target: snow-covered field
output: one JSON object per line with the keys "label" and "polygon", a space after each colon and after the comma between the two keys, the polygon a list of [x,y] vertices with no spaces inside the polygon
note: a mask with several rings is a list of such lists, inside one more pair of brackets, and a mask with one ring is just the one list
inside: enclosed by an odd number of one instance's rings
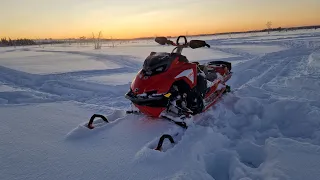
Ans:
{"label": "snow-covered field", "polygon": [[[313,180],[320,179],[320,31],[314,30],[305,31],[279,32],[268,35],[264,33],[201,37],[211,45],[211,49],[185,49],[183,54],[191,61],[207,62],[213,60],[223,60],[232,62],[234,75],[229,82],[233,92],[224,97],[220,102],[206,113],[194,117],[202,120],[199,125],[189,128],[174,147],[162,153],[149,148],[163,133],[174,131],[177,127],[168,121],[136,115],[127,115],[122,111],[130,107],[130,103],[124,97],[135,74],[141,66],[145,57],[152,51],[171,51],[173,47],[162,47],[151,41],[135,41],[112,48],[106,45],[100,50],[93,50],[93,45],[58,45],[39,47],[0,48],[0,180],[22,179],[26,180],[43,179],[49,180],[60,179],[184,179],[247,180],[268,179]],[[106,114],[113,121],[109,124],[92,130],[86,129],[84,125],[94,113]]]}

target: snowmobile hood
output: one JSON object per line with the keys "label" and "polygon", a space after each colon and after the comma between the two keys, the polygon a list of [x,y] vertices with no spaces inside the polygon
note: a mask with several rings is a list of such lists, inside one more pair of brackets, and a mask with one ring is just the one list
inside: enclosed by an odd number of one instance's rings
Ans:
{"label": "snowmobile hood", "polygon": [[171,74],[167,73],[163,73],[151,76],[144,75],[144,74],[141,69],[133,81],[131,85],[131,89],[132,91],[135,95],[150,94],[160,94],[167,93],[169,90],[173,82],[174,78],[171,77]]}

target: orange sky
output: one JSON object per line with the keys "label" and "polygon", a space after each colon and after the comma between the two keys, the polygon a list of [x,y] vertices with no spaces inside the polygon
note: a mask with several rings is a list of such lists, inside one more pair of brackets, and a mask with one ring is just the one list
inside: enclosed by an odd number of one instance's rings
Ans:
{"label": "orange sky", "polygon": [[9,0],[1,3],[2,10],[0,16],[0,37],[23,38],[66,38],[70,37],[77,38],[81,36],[90,37],[92,32],[98,33],[101,29],[104,38],[129,38],[159,35],[172,35],[190,34],[213,33],[232,31],[241,31],[257,29],[264,29],[267,21],[272,21],[274,27],[283,27],[320,24],[320,0],[160,0],[76,0]]}

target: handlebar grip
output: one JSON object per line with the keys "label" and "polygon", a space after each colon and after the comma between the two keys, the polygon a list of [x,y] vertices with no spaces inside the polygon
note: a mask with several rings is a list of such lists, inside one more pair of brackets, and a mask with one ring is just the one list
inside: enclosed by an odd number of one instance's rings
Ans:
{"label": "handlebar grip", "polygon": [[184,42],[185,40],[184,44],[181,45],[186,45],[188,43],[187,40],[186,36],[179,36],[177,39],[176,44],[179,45],[181,44],[179,42],[180,38],[184,38]]}

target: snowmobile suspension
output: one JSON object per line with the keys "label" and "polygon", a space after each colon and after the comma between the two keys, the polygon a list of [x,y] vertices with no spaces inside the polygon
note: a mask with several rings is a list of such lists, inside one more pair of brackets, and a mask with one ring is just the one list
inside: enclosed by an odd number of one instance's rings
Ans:
{"label": "snowmobile suspension", "polygon": [[101,118],[104,122],[109,123],[109,122],[106,117],[100,114],[94,114],[90,119],[87,126],[89,129],[94,129],[93,122],[95,118]]}
{"label": "snowmobile suspension", "polygon": [[173,145],[175,143],[172,136],[168,134],[163,134],[165,135],[162,135],[160,139],[156,148],[154,149],[160,151],[161,151],[162,145],[163,145],[163,141],[166,139],[170,139],[169,140]]}

